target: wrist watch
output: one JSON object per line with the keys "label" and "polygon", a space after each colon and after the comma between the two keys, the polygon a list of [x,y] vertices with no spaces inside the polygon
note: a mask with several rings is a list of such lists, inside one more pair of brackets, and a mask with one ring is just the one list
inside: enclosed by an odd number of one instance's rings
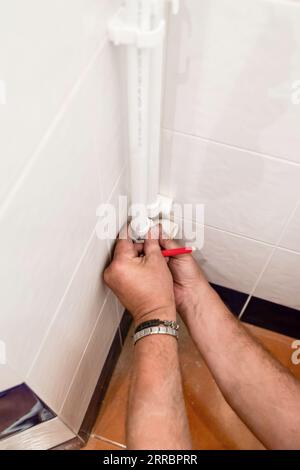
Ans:
{"label": "wrist watch", "polygon": [[177,322],[175,321],[162,320],[156,319],[155,319],[148,321],[144,322],[137,326],[137,327],[135,330],[135,334],[142,330],[147,328],[156,327],[162,325],[166,327],[169,327],[176,331],[180,330],[179,329],[179,326]]}

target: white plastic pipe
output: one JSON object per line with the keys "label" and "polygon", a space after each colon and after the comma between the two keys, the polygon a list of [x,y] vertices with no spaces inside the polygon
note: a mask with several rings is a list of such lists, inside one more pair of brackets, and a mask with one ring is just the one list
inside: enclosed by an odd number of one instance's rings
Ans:
{"label": "white plastic pipe", "polygon": [[[148,171],[148,212],[151,217],[156,217],[159,213],[160,209],[158,196],[159,192],[160,170],[160,150],[161,128],[161,113],[162,95],[163,71],[164,37],[161,41],[152,51],[151,58],[150,83],[150,98],[149,129],[149,148]],[[164,0],[157,0],[153,3],[154,9],[154,13],[151,26],[155,29],[165,22],[165,4]]]}
{"label": "white plastic pipe", "polygon": [[[143,48],[137,48],[136,45],[129,45],[127,51],[128,89],[129,132],[130,185],[131,189],[131,205],[147,207],[148,201],[148,159],[149,137],[149,90],[150,68],[150,59],[151,49]],[[143,32],[150,31],[151,25],[151,1],[147,0],[126,0],[125,9],[127,26],[138,29]],[[150,226],[150,221],[145,213],[138,216],[133,215],[134,219],[134,224],[132,224],[136,235],[141,238],[147,234]]]}
{"label": "white plastic pipe", "polygon": [[[143,240],[148,232],[153,220],[160,212],[169,214],[171,209],[170,199],[162,197],[159,193],[160,165],[160,140],[164,42],[165,30],[165,2],[172,2],[174,15],[178,12],[179,0],[124,0],[123,8],[109,26],[110,39],[117,45],[127,45],[128,114],[129,128],[129,146],[131,201],[131,214],[133,218],[131,225],[133,238]],[[134,209],[138,207],[138,213]]]}

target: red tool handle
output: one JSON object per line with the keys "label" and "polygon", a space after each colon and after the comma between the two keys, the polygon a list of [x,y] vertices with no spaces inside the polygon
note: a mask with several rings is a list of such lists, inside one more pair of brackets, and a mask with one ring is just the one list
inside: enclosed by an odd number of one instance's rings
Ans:
{"label": "red tool handle", "polygon": [[179,248],[167,250],[162,250],[162,253],[164,257],[171,257],[179,255],[189,254],[193,252],[195,250],[192,248],[185,247],[183,248]]}

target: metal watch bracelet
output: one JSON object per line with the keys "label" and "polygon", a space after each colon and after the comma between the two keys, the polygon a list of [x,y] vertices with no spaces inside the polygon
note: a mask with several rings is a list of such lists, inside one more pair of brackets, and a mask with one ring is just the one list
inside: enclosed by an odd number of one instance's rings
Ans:
{"label": "metal watch bracelet", "polygon": [[168,335],[173,337],[177,339],[178,341],[178,329],[175,329],[170,326],[167,326],[162,325],[158,326],[153,326],[140,330],[135,333],[133,338],[134,344],[134,345],[140,340],[148,336],[155,335]]}
{"label": "metal watch bracelet", "polygon": [[175,330],[179,330],[179,326],[177,322],[176,321],[164,320],[156,319],[152,319],[154,320],[149,320],[138,325],[136,329],[135,328],[135,333],[145,329],[146,328],[158,326],[162,325],[164,326],[173,328]]}

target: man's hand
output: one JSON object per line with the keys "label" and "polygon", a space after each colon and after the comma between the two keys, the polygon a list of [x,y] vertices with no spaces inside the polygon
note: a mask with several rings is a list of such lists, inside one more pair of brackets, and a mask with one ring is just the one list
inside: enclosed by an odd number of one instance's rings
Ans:
{"label": "man's hand", "polygon": [[[169,268],[173,277],[175,298],[177,310],[184,319],[192,309],[193,305],[200,305],[207,292],[212,290],[209,284],[197,263],[191,254],[177,256],[169,259]],[[173,249],[181,246],[176,241],[163,238],[163,234],[161,234],[160,241],[161,246],[165,249]]]}
{"label": "man's hand", "polygon": [[[139,323],[151,319],[158,318],[164,320],[176,320],[176,314],[172,276],[165,260],[161,253],[161,249],[158,240],[147,239],[143,245],[135,244],[127,238],[127,239],[118,240],[116,246],[112,263],[104,272],[104,279],[107,285],[112,289],[126,309],[133,315],[135,323]],[[144,256],[138,256],[143,252]]]}

